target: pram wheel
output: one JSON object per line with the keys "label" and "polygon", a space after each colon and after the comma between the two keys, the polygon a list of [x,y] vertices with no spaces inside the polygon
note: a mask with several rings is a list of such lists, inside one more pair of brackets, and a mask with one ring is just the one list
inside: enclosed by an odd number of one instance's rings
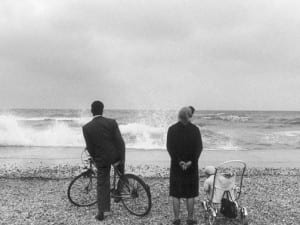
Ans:
{"label": "pram wheel", "polygon": [[248,216],[247,211],[245,207],[242,207],[240,212],[241,220],[242,225],[248,225]]}
{"label": "pram wheel", "polygon": [[208,208],[206,212],[205,210],[205,218],[208,225],[213,225],[215,223],[216,217],[216,213],[213,208]]}

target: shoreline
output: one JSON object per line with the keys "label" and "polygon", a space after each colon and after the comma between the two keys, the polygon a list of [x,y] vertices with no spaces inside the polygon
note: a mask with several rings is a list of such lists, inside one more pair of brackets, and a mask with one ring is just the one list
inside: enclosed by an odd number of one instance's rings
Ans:
{"label": "shoreline", "polygon": [[[22,147],[8,147],[0,148],[0,177],[11,178],[38,178],[57,179],[74,177],[83,171],[84,164],[81,159],[82,148],[58,148]],[[204,167],[208,165],[212,165],[216,166],[224,161],[233,160],[243,160],[247,165],[247,170],[251,174],[273,174],[275,173],[296,175],[300,175],[300,150],[257,150],[239,151],[235,150],[213,151],[204,150],[200,157],[199,163],[200,177]],[[146,150],[128,149],[126,152],[126,169],[127,173],[133,173],[145,177],[169,177],[170,159],[167,150]]]}
{"label": "shoreline", "polygon": [[[248,167],[259,167],[266,168],[264,167],[279,168],[300,168],[300,149],[296,149],[292,150],[226,150],[222,151],[218,150],[203,150],[199,160],[199,168],[209,165],[217,165],[225,161],[232,160],[241,160],[245,162]],[[48,148],[40,147],[0,147],[0,169],[3,164],[20,167],[21,168],[26,167],[30,165],[34,168],[39,166],[42,164],[49,166],[67,165],[74,166],[82,165],[81,155],[82,153],[82,148],[78,147],[75,148],[71,147],[46,147]],[[170,163],[170,159],[167,150],[153,149],[150,150],[126,149],[126,164],[131,165],[152,165],[165,167],[169,167]]]}

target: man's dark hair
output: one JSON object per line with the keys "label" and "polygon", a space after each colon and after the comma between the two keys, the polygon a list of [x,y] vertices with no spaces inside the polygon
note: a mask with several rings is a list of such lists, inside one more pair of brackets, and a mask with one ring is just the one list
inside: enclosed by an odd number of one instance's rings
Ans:
{"label": "man's dark hair", "polygon": [[94,101],[91,105],[91,111],[93,115],[101,115],[103,114],[104,104],[100,101]]}
{"label": "man's dark hair", "polygon": [[191,110],[192,116],[194,114],[195,110],[196,109],[192,106],[189,106],[189,107]]}

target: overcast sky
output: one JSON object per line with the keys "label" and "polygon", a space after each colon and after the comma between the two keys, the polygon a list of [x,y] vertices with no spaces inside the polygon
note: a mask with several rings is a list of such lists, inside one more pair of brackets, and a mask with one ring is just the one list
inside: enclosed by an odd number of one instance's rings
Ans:
{"label": "overcast sky", "polygon": [[94,99],[101,99],[108,108],[176,109],[184,105],[194,105],[197,109],[228,110],[300,110],[300,1],[278,0],[218,0],[181,0],[127,0],[119,1],[45,0],[0,0],[0,108],[88,108]]}

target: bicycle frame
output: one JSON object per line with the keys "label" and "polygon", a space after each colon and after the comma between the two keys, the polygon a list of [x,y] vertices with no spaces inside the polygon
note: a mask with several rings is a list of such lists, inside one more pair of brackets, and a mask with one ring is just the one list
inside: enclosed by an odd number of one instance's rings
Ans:
{"label": "bicycle frame", "polygon": [[[116,197],[120,197],[125,198],[123,197],[127,195],[121,194],[118,195],[113,191],[117,190],[117,181],[121,179],[119,178],[123,175],[122,174],[118,169],[117,166],[113,165],[112,166],[114,171],[113,174],[113,181],[111,185],[111,197],[116,198]],[[87,169],[87,174],[91,173],[95,173],[93,166],[97,169],[95,161],[91,158],[91,157],[86,160],[85,161],[89,163],[89,167],[85,167],[83,168]]]}

